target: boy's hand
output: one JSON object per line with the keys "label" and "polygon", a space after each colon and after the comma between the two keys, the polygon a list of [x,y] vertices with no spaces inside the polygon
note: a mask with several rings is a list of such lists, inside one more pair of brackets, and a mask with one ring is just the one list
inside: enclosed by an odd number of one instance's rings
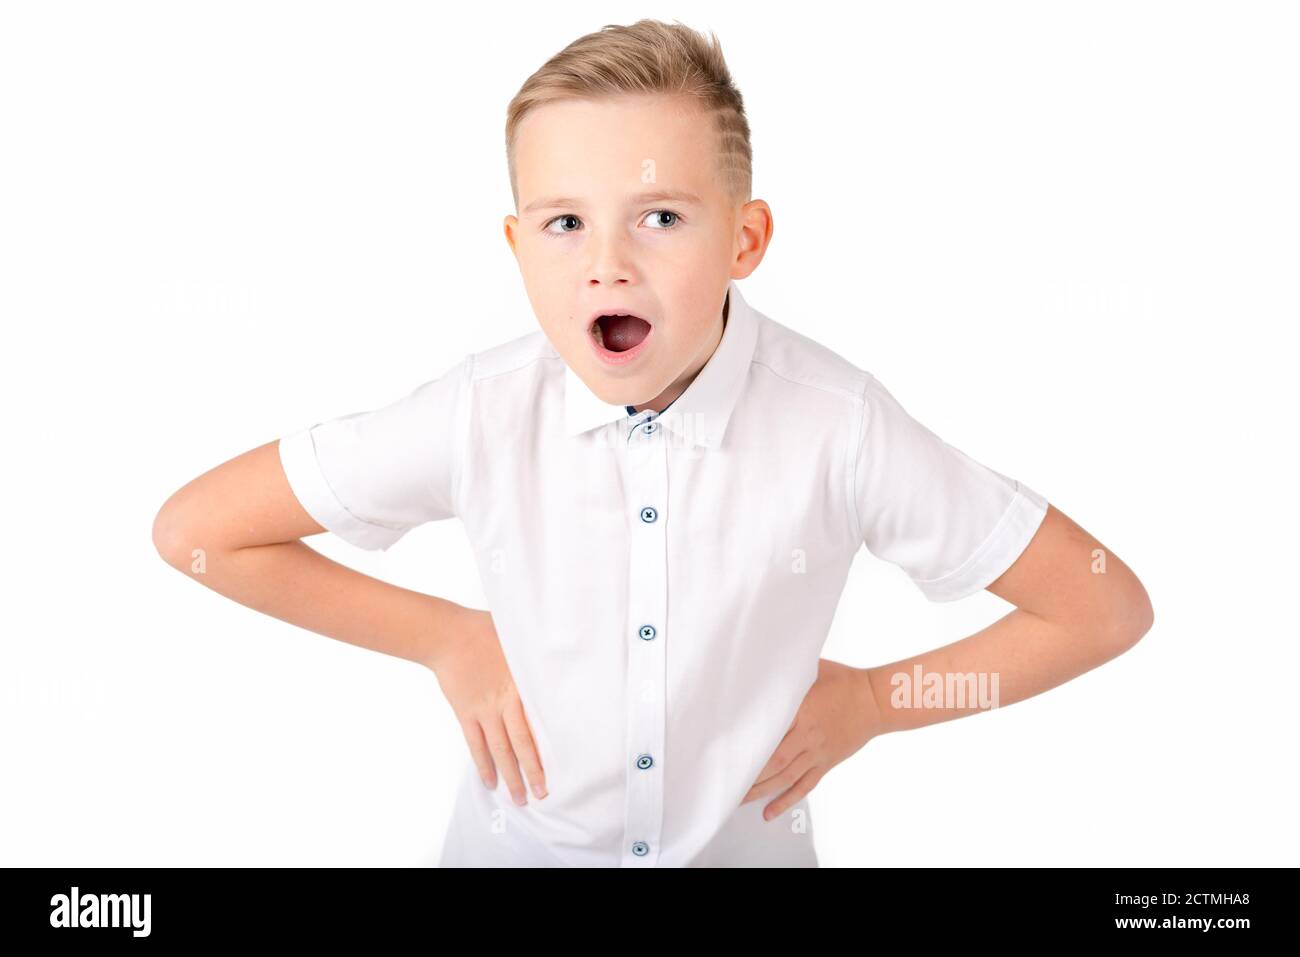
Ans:
{"label": "boy's hand", "polygon": [[830,769],[853,754],[880,732],[880,716],[865,669],[858,669],[820,658],[818,677],[803,701],[792,726],[740,804],[781,791],[779,797],[764,809],[764,819],[770,821],[803,798]]}
{"label": "boy's hand", "polygon": [[542,767],[521,702],[501,648],[490,611],[466,608],[437,660],[428,664],[460,723],[472,756],[485,786],[495,790],[497,768],[502,772],[516,804],[526,805],[527,798],[520,772],[521,764],[537,798],[544,798],[547,794]]}

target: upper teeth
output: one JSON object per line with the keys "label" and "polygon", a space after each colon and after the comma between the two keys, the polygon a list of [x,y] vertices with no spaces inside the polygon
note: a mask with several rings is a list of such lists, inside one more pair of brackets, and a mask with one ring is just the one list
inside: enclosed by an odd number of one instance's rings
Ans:
{"label": "upper teeth", "polygon": [[602,325],[599,320],[602,318],[625,317],[634,315],[629,313],[609,313],[598,316],[596,321],[592,323],[592,333],[596,341],[603,347],[604,345]]}

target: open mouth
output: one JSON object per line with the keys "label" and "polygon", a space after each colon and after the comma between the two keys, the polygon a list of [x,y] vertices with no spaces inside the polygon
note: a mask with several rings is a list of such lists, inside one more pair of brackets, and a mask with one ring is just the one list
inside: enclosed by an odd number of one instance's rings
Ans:
{"label": "open mouth", "polygon": [[599,315],[592,323],[591,332],[598,345],[611,352],[618,353],[627,351],[637,346],[644,340],[651,330],[651,325],[645,320],[633,315],[611,315]]}

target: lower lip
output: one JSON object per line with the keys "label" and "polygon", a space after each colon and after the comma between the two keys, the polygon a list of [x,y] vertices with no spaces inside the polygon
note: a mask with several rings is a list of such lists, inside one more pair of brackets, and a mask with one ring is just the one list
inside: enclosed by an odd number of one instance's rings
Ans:
{"label": "lower lip", "polygon": [[621,366],[633,362],[646,348],[654,333],[654,329],[652,325],[645,337],[636,346],[621,352],[615,352],[607,349],[599,344],[592,333],[588,330],[588,338],[597,357],[606,364],[612,366]]}

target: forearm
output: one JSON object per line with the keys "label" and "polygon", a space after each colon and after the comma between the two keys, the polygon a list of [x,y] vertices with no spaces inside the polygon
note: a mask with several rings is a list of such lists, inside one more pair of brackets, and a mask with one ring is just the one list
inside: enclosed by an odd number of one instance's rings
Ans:
{"label": "forearm", "polygon": [[169,557],[167,562],[203,585],[243,605],[330,638],[430,666],[456,633],[458,616],[468,610],[452,602],[384,582],[329,559],[299,540],[288,542],[231,549],[207,549],[201,556],[184,555]]}
{"label": "forearm", "polygon": [[880,733],[907,730],[1010,704],[1062,684],[1120,654],[1132,642],[1110,629],[1078,624],[1061,624],[1018,608],[984,629],[959,641],[898,662],[865,669],[863,675],[880,716]]}

